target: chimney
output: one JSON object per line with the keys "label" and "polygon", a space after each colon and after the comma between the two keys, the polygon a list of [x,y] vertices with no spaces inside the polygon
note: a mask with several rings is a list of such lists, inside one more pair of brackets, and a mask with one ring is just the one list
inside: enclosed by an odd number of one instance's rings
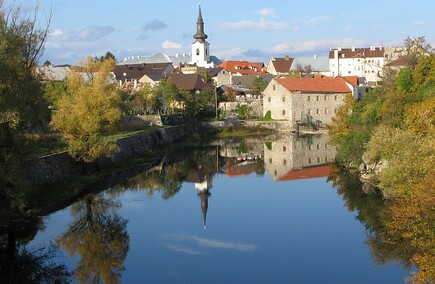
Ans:
{"label": "chimney", "polygon": [[285,57],[285,60],[289,60],[289,56],[287,54]]}

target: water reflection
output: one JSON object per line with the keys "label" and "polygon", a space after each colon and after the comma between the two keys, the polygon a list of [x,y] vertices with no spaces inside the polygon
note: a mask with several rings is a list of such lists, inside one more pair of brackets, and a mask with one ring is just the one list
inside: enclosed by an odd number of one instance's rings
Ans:
{"label": "water reflection", "polygon": [[52,243],[46,245],[30,246],[28,244],[34,237],[39,230],[43,229],[43,224],[40,218],[34,217],[29,218],[17,219],[8,222],[0,221],[0,283],[69,283],[72,275],[63,263],[59,264],[54,259],[60,256],[59,248]]}
{"label": "water reflection", "polygon": [[348,210],[357,212],[357,218],[365,227],[368,235],[366,243],[371,249],[374,261],[379,265],[385,265],[392,262],[399,263],[407,270],[414,270],[413,278],[407,279],[415,283],[431,283],[435,278],[435,236],[433,226],[435,222],[434,205],[434,197],[428,189],[409,197],[407,202],[401,199],[393,201],[383,200],[380,192],[364,192],[360,180],[355,176],[334,166],[330,178],[338,193],[342,196]]}
{"label": "water reflection", "polygon": [[329,175],[329,163],[333,161],[336,154],[336,149],[328,145],[328,136],[316,135],[318,136],[310,136],[298,139],[279,140],[265,143],[264,152],[265,168],[274,181],[284,181],[298,179],[325,177]]}
{"label": "water reflection", "polygon": [[124,262],[129,250],[129,236],[126,230],[127,221],[118,214],[117,210],[121,205],[120,203],[107,198],[102,194],[95,195],[89,194],[79,202],[73,205],[71,209],[74,221],[70,223],[67,230],[57,240],[58,244],[71,256],[78,254],[80,258],[75,271],[75,278],[81,283],[98,283],[102,281],[105,283],[119,283],[121,274],[124,269]]}
{"label": "water reflection", "polygon": [[[57,244],[72,257],[76,281],[83,283],[103,282],[110,283],[143,281],[135,273],[149,274],[152,283],[175,283],[165,273],[173,272],[184,276],[185,282],[206,283],[205,279],[194,281],[190,267],[200,270],[229,271],[235,266],[240,282],[267,282],[262,275],[277,275],[271,282],[279,282],[278,278],[320,283],[324,275],[341,276],[335,283],[349,283],[354,270],[371,280],[382,274],[371,263],[360,264],[367,253],[358,246],[364,239],[372,250],[373,258],[378,264],[401,261],[404,267],[412,267],[411,257],[422,255],[423,248],[429,251],[427,243],[417,250],[397,235],[391,238],[387,215],[398,215],[400,211],[391,213],[390,206],[375,193],[369,194],[364,193],[358,180],[341,174],[329,165],[336,153],[334,148],[328,146],[328,136],[297,137],[289,135],[280,137],[234,141],[216,141],[210,145],[199,147],[179,146],[148,167],[133,167],[119,176],[111,172],[108,188],[104,193],[88,194],[71,206],[72,222],[57,234]],[[350,211],[356,211],[355,217],[365,226],[368,235],[359,235],[360,226],[354,226],[353,216],[343,212],[340,200],[323,180],[295,181],[299,188],[290,191],[285,181],[329,176]],[[2,231],[2,272],[6,268],[8,243],[20,243],[8,240],[9,236]],[[35,222],[28,240],[42,227],[42,223]],[[126,262],[130,247],[130,233],[132,240],[139,237],[142,243],[132,242],[132,250]],[[118,200],[133,201],[135,206],[122,206]],[[397,269],[392,274],[399,280],[401,271]],[[431,211],[426,207],[428,213],[422,216],[428,221]],[[265,191],[273,183],[277,190]],[[274,260],[273,268],[263,268],[270,264],[270,259]],[[303,190],[308,185],[320,190]],[[242,193],[237,189],[246,185],[247,190]],[[137,227],[126,228],[140,223],[140,236]],[[347,232],[353,233],[349,239],[344,238]],[[156,276],[151,269],[160,269]],[[131,223],[121,216],[129,216]],[[199,258],[213,253],[213,257]],[[342,258],[346,258],[346,264],[341,263]],[[315,265],[317,274],[311,272]],[[148,258],[143,255],[159,255]],[[264,202],[265,193],[269,199]],[[150,196],[158,197],[151,201]],[[337,239],[347,240],[339,243]],[[297,274],[299,278],[290,278]]]}

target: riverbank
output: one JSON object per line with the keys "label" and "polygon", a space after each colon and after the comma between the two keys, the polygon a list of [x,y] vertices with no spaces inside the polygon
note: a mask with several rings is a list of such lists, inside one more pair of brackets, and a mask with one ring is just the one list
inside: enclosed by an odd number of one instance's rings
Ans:
{"label": "riverbank", "polygon": [[88,174],[120,163],[123,161],[137,157],[141,157],[153,151],[160,149],[166,145],[198,132],[200,126],[193,124],[187,124],[176,126],[156,129],[119,139],[116,142],[119,148],[118,152],[114,153],[109,157],[104,157],[98,158],[95,162],[84,165],[76,161],[65,152],[44,156],[24,162],[24,171],[26,174],[26,178],[31,185],[38,187],[47,184],[51,184],[63,181],[77,177],[83,173],[84,168]]}

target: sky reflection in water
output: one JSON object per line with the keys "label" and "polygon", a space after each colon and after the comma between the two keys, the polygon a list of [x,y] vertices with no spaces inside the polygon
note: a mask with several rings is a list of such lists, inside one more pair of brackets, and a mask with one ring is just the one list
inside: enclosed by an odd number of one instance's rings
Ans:
{"label": "sky reflection in water", "polygon": [[[182,176],[185,181],[180,183],[178,188],[173,184],[167,185],[168,191],[144,189],[144,184],[157,184],[157,178],[148,173],[106,191],[103,198],[119,200],[121,205],[116,210],[123,220],[128,221],[126,228],[129,238],[129,250],[124,262],[125,271],[120,272],[121,283],[358,283],[401,283],[408,274],[399,265],[389,264],[379,267],[373,261],[370,249],[365,243],[367,236],[363,225],[355,219],[356,213],[348,212],[341,197],[323,175],[325,160],[331,160],[336,153],[325,145],[324,138],[315,137],[311,144],[305,139],[294,141],[241,145],[240,143],[226,149],[222,147],[211,148],[198,155],[187,155],[196,162],[185,160],[162,172],[171,176]],[[36,236],[35,242],[44,241],[64,233],[66,224],[71,221],[71,217],[60,219],[67,211],[54,213],[47,221],[47,229]],[[77,255],[68,264],[72,269],[77,264]],[[193,169],[185,170],[193,164]],[[219,151],[220,157],[215,159]]]}

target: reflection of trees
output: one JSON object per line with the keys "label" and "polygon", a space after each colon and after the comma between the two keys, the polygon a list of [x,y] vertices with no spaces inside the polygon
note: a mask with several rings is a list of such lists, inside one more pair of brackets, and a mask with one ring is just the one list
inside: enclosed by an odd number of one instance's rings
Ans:
{"label": "reflection of trees", "polygon": [[59,251],[58,247],[52,244],[46,247],[42,246],[35,248],[31,248],[26,245],[35,235],[42,225],[39,218],[38,219],[26,220],[10,222],[9,224],[0,226],[0,283],[70,283],[71,274],[64,264],[56,264],[53,259],[59,255]]}
{"label": "reflection of trees", "polygon": [[127,220],[122,219],[119,215],[116,210],[121,204],[112,200],[104,199],[102,194],[97,196],[88,194],[82,201],[77,203],[72,206],[72,213],[74,220],[69,226],[68,230],[58,239],[58,242],[67,252],[71,256],[78,252],[81,258],[76,268],[75,276],[78,281],[82,283],[98,283],[100,280],[106,283],[116,283],[120,282],[120,272],[124,270],[123,264],[129,249],[129,236],[126,230]]}
{"label": "reflection of trees", "polygon": [[[214,149],[213,151],[196,151],[188,154],[191,154],[180,161],[179,161],[161,168],[158,167],[143,173],[132,178],[115,188],[115,191],[120,190],[122,191],[126,189],[133,190],[138,190],[145,191],[150,197],[156,192],[162,192],[162,198],[166,200],[171,198],[177,194],[180,191],[182,183],[190,179],[196,179],[200,176],[207,176],[211,177],[216,171],[216,153]],[[169,156],[166,160],[171,160]]]}
{"label": "reflection of trees", "polygon": [[415,264],[419,271],[412,277],[411,281],[417,283],[432,283],[435,279],[435,229],[433,225],[435,221],[435,198],[434,189],[428,177],[420,183],[420,188],[414,190],[415,194],[404,198],[393,200],[382,200],[381,193],[366,193],[362,191],[362,185],[358,178],[336,168],[331,173],[330,178],[338,192],[342,197],[350,211],[358,210],[357,219],[364,224],[368,232],[368,244],[372,249],[374,260],[381,265],[391,262],[397,262],[409,269]]}

